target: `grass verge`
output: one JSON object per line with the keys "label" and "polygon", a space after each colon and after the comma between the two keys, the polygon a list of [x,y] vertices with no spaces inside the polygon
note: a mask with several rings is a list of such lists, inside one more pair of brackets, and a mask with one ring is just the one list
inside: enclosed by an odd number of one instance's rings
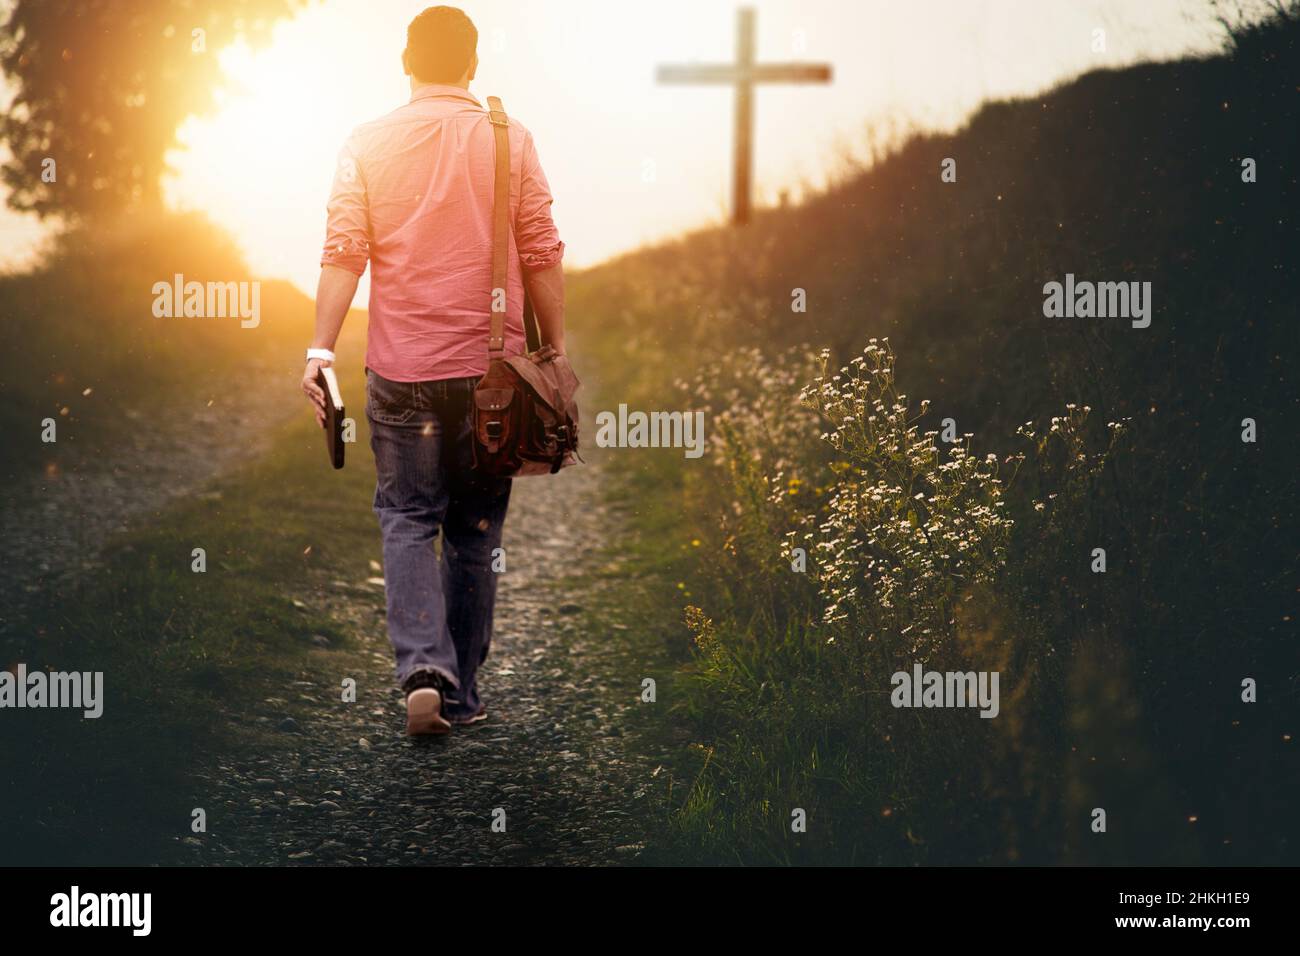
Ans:
{"label": "grass verge", "polygon": [[[345,650],[348,638],[304,599],[321,576],[360,581],[371,574],[367,560],[378,556],[378,531],[367,505],[374,481],[367,448],[361,442],[350,447],[351,461],[341,473],[329,469],[318,428],[304,416],[280,431],[269,454],[193,498],[173,504],[140,529],[121,535],[107,546],[100,568],[56,589],[44,589],[12,615],[0,660],[44,669],[104,672],[104,715],[87,720],[78,712],[46,710],[5,711],[6,771],[0,795],[0,862],[9,865],[145,864],[165,859],[168,844],[189,834],[191,810],[203,801],[189,790],[189,775],[203,756],[238,739],[264,738],[265,726],[241,716],[294,671],[318,634]],[[356,416],[364,390],[359,373],[342,383]],[[193,571],[196,547],[206,554],[206,571]]]}

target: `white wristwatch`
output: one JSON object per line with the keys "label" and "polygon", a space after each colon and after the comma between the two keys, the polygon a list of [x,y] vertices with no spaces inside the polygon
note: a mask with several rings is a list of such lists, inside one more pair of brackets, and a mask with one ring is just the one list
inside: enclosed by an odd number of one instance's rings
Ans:
{"label": "white wristwatch", "polygon": [[333,363],[335,360],[335,353],[329,349],[313,348],[306,349],[306,360],[319,359]]}

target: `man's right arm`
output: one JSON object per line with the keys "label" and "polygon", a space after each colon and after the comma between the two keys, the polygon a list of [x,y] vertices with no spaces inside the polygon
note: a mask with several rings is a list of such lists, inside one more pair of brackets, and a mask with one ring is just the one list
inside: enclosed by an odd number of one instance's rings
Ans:
{"label": "man's right arm", "polygon": [[537,319],[542,343],[550,345],[563,355],[565,351],[565,338],[564,325],[565,311],[563,266],[558,263],[548,268],[534,272],[525,272],[524,277],[528,295]]}
{"label": "man's right arm", "polygon": [[520,197],[515,226],[515,231],[526,290],[534,308],[543,344],[549,344],[562,354],[565,350],[565,328],[564,277],[561,263],[564,247],[551,215],[552,197],[531,136],[524,130]]}

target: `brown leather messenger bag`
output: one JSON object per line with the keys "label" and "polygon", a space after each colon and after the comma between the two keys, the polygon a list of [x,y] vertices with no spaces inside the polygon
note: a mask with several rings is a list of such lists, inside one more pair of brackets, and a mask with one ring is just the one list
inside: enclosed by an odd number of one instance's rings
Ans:
{"label": "brown leather messenger bag", "polygon": [[491,314],[488,344],[489,367],[474,392],[474,436],[475,468],[498,478],[554,473],[575,462],[578,443],[578,412],[574,397],[579,383],[566,356],[544,343],[535,350],[508,357],[504,355],[510,221],[509,192],[510,183],[509,120],[498,97],[488,97],[489,121],[494,130],[495,146]]}

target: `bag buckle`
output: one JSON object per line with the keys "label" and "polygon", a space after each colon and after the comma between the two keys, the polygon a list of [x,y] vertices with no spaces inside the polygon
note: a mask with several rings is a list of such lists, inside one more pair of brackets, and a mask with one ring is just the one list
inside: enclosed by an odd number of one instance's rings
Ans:
{"label": "bag buckle", "polygon": [[493,440],[497,440],[501,438],[503,434],[503,423],[498,420],[486,422],[485,431],[488,438]]}

